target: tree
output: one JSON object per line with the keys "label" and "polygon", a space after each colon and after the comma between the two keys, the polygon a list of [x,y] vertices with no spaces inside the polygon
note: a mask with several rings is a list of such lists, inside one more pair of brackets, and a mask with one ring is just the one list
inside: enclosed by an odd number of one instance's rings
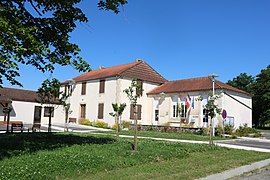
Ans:
{"label": "tree", "polygon": [[[83,0],[65,0],[61,1],[37,0],[2,0],[0,3],[0,80],[0,87],[3,83],[3,78],[7,79],[13,85],[23,85],[16,79],[20,75],[19,70],[20,65],[31,65],[43,72],[53,72],[56,64],[63,66],[70,65],[80,71],[91,71],[90,67],[88,63],[82,59],[79,54],[80,50],[77,44],[69,42],[70,34],[76,27],[76,22],[87,22],[88,20],[85,14],[76,5]],[[117,14],[120,6],[127,4],[127,0],[99,0],[97,5],[100,10],[111,10]]]}
{"label": "tree", "polygon": [[114,111],[114,113],[109,113],[110,115],[116,118],[116,124],[117,128],[116,126],[117,137],[119,137],[119,128],[120,130],[119,123],[119,118],[120,120],[122,113],[123,115],[124,108],[125,110],[126,105],[125,103],[121,104],[116,103],[114,104],[113,102],[112,106]]}
{"label": "tree", "polygon": [[230,80],[226,83],[231,86],[247,92],[252,93],[252,86],[254,82],[254,77],[250,75],[247,75],[247,73],[239,73],[241,74],[237,76],[231,80]]}
{"label": "tree", "polygon": [[138,147],[138,142],[137,138],[138,126],[137,120],[138,118],[137,114],[138,110],[137,107],[137,103],[138,99],[142,96],[142,92],[143,90],[140,82],[139,84],[138,81],[134,79],[133,79],[130,86],[123,91],[127,94],[127,96],[130,101],[132,106],[133,106],[134,110],[135,119],[134,120],[134,139],[133,150],[136,151],[137,151]]}
{"label": "tree", "polygon": [[264,127],[266,123],[270,123],[270,65],[268,65],[266,69],[261,70],[260,74],[259,74],[256,76],[256,80],[252,88],[254,94],[253,101],[253,123],[254,123],[256,127]]}
{"label": "tree", "polygon": [[213,130],[212,123],[213,119],[216,115],[217,114],[221,114],[221,108],[218,107],[215,103],[215,101],[220,97],[218,96],[209,95],[209,98],[207,103],[204,107],[208,113],[207,113],[210,118],[209,129],[210,127],[210,137],[209,144],[212,145],[213,143]]}
{"label": "tree", "polygon": [[46,104],[47,107],[49,111],[49,115],[48,132],[51,132],[51,122],[52,114],[56,108],[62,105],[64,108],[69,106],[69,104],[66,104],[66,100],[67,96],[63,94],[59,90],[61,83],[60,85],[60,81],[54,78],[55,79],[50,80],[48,79],[43,82],[41,87],[38,90],[38,94],[39,100],[41,104]]}

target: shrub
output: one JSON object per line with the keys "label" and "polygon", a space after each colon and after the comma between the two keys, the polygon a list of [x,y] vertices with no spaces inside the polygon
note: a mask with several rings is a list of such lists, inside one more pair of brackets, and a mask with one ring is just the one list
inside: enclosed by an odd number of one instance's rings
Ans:
{"label": "shrub", "polygon": [[223,130],[222,126],[219,125],[216,129],[215,127],[215,135],[218,136],[222,136],[223,132]]}
{"label": "shrub", "polygon": [[[117,124],[114,124],[112,127],[113,130],[116,130],[117,126]],[[119,129],[120,131],[120,128]]]}
{"label": "shrub", "polygon": [[93,125],[92,122],[91,122],[87,119],[79,119],[79,124],[83,125],[92,126]]}
{"label": "shrub", "polygon": [[233,134],[233,130],[234,130],[233,126],[228,124],[229,125],[225,125],[224,130],[226,135],[227,134],[232,135]]}
{"label": "shrub", "polygon": [[237,130],[236,128],[235,135],[240,136],[249,136],[249,134],[255,134],[255,136],[259,136],[259,134],[257,130],[253,128],[248,127],[247,124],[244,124],[244,126],[239,126],[239,127]]}
{"label": "shrub", "polygon": [[131,122],[129,121],[123,121],[122,124],[123,124],[123,128],[126,128],[130,129]]}
{"label": "shrub", "polygon": [[209,135],[209,128],[201,128],[198,132],[199,136],[200,135],[206,136]]}
{"label": "shrub", "polygon": [[108,128],[108,123],[105,122],[100,120],[98,120],[95,122],[95,126],[101,128]]}

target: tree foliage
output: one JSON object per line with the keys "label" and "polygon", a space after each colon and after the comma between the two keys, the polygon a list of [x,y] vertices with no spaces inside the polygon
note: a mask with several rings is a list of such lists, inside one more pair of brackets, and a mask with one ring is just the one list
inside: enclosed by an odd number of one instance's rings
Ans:
{"label": "tree foliage", "polygon": [[116,125],[117,127],[116,126],[117,138],[119,135],[119,120],[122,115],[125,108],[126,108],[126,104],[124,103],[119,103],[121,104],[115,103],[112,104],[112,105],[114,112],[115,113],[111,112],[113,113],[109,113],[110,115],[116,118]]}
{"label": "tree foliage", "polygon": [[269,125],[270,121],[270,65],[265,69],[261,70],[261,72],[255,77],[250,76],[246,73],[242,73],[236,77],[231,80],[230,80],[226,83],[237,88],[253,94],[252,101],[252,118],[253,124],[257,127],[263,127],[268,123]]}
{"label": "tree foliage", "polygon": [[[70,42],[70,34],[76,27],[76,22],[87,22],[88,20],[85,14],[76,5],[83,0],[65,0],[61,1],[37,0],[4,0],[0,2],[0,83],[2,86],[4,78],[14,85],[23,85],[16,79],[20,75],[19,70],[20,65],[31,65],[43,72],[53,72],[56,64],[63,66],[70,65],[79,71],[91,71],[89,64],[79,55],[80,49],[78,45]],[[119,6],[126,4],[127,0],[99,0],[97,5],[100,10],[112,10],[116,15],[119,11]]]}
{"label": "tree foliage", "polygon": [[221,107],[220,109],[216,103],[215,105],[215,101],[219,98],[221,97],[217,96],[209,95],[209,98],[206,105],[205,104],[204,109],[206,109],[208,113],[208,116],[210,116],[212,120],[215,116],[216,117],[217,114],[221,114]]}
{"label": "tree foliage", "polygon": [[246,73],[239,73],[241,74],[237,76],[231,80],[230,80],[226,83],[231,86],[247,92],[251,93],[252,89],[253,88],[251,88],[254,82],[254,77],[250,75],[249,75]]}
{"label": "tree foliage", "polygon": [[137,133],[138,129],[137,121],[138,117],[137,114],[137,104],[138,100],[142,95],[142,93],[141,93],[143,90],[141,84],[135,79],[133,79],[130,86],[124,90],[127,96],[135,110],[134,112],[135,116],[134,125],[134,139],[133,150],[136,151],[137,151],[138,147]]}
{"label": "tree foliage", "polygon": [[259,73],[256,77],[256,80],[254,84],[252,89],[253,89],[254,96],[253,99],[253,121],[257,127],[264,127],[265,124],[270,123],[270,65],[265,69],[261,70],[260,75]]}

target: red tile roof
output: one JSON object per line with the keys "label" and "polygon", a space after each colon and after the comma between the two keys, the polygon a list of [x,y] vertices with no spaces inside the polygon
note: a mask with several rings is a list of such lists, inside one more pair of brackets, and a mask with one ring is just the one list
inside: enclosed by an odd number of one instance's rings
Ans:
{"label": "red tile roof", "polygon": [[[90,80],[101,79],[109,77],[113,77],[118,76],[134,78],[139,79],[146,81],[151,82],[162,84],[166,81],[168,81],[153,69],[153,68],[143,61],[137,61],[139,62],[134,62],[132,63],[115,66],[107,68],[103,68],[98,70],[94,70],[76,77],[72,79],[78,82]],[[66,81],[62,83],[64,85]]]}
{"label": "red tile roof", "polygon": [[[146,94],[158,94],[162,92],[167,93],[173,93],[186,92],[199,91],[212,90],[212,79],[208,77],[203,77],[199,78],[195,78],[180,80],[172,81],[168,81],[161,85],[162,86],[157,87],[151,91]],[[215,80],[215,89],[225,89],[241,93],[251,96],[253,96],[252,95],[246,92],[233,87],[221,82],[217,80]]]}
{"label": "red tile roof", "polygon": [[38,96],[37,92],[36,91],[26,90],[12,88],[8,88],[2,87],[4,88],[0,88],[0,94],[2,97],[0,100],[2,99],[3,101],[8,99],[14,101],[34,102],[37,102]]}

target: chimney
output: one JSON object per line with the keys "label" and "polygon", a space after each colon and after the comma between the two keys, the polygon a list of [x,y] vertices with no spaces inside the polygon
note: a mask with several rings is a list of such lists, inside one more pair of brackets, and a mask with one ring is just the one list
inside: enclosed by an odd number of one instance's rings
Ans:
{"label": "chimney", "polygon": [[136,57],[135,62],[144,62],[142,59],[138,58],[137,59]]}
{"label": "chimney", "polygon": [[99,66],[99,69],[105,69],[105,67],[103,66]]}

